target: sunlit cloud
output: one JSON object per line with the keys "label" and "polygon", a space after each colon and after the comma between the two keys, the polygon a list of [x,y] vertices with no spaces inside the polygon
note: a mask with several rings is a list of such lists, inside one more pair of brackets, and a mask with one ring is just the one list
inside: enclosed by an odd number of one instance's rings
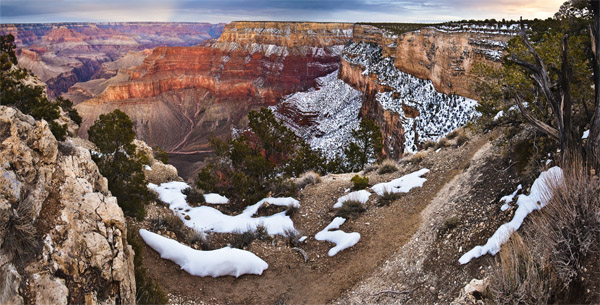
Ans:
{"label": "sunlit cloud", "polygon": [[103,21],[189,21],[228,22],[234,20],[291,20],[356,22],[361,21],[414,22],[435,22],[462,19],[479,19],[494,18],[518,19],[521,15],[525,18],[546,18],[552,16],[559,8],[563,0],[430,0],[423,1],[415,0],[394,1],[390,0],[248,0],[109,0],[102,1],[93,0],[1,0],[0,5],[1,23],[84,21],[98,22]]}

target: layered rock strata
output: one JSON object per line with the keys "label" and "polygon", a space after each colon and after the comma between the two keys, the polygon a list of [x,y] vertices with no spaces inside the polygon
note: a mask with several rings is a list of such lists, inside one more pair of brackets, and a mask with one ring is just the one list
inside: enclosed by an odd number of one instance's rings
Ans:
{"label": "layered rock strata", "polygon": [[134,121],[138,137],[153,146],[158,145],[173,153],[186,154],[202,153],[209,150],[207,138],[211,135],[229,135],[232,127],[245,127],[245,116],[250,110],[262,106],[275,105],[280,98],[291,93],[308,89],[313,86],[315,78],[324,76],[338,69],[343,46],[351,37],[352,25],[335,23],[245,22],[234,22],[227,25],[218,41],[205,46],[157,48],[139,66],[120,70],[101,93],[76,106],[84,119],[80,134],[85,137],[87,129],[99,115],[118,108],[127,113]]}

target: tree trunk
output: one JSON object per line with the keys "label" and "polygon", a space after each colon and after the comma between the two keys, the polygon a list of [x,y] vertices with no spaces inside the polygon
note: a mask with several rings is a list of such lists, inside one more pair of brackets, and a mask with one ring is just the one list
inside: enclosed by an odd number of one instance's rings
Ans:
{"label": "tree trunk", "polygon": [[593,62],[594,83],[595,89],[595,107],[594,114],[591,121],[590,130],[587,144],[586,145],[586,156],[588,164],[596,169],[597,171],[600,170],[600,53],[600,39],[599,35],[600,27],[600,1],[596,0],[591,0],[593,19],[593,23],[590,31],[593,55],[594,55]]}

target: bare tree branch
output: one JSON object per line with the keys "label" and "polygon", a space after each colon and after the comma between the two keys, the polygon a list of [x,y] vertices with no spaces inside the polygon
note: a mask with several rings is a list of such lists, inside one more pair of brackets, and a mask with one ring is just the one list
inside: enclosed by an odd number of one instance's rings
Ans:
{"label": "bare tree branch", "polygon": [[525,120],[531,124],[536,128],[545,134],[553,138],[558,141],[560,140],[558,130],[541,121],[537,119],[524,107],[522,98],[517,94],[515,94],[515,98],[517,105],[523,116]]}

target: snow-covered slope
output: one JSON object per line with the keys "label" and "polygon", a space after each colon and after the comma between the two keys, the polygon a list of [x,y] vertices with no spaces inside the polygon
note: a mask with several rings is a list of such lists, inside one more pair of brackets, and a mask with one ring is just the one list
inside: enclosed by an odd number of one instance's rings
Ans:
{"label": "snow-covered slope", "polygon": [[343,81],[337,78],[338,70],[328,75],[316,79],[316,87],[303,92],[298,92],[285,97],[283,101],[272,108],[278,118],[284,121],[294,132],[305,140],[314,148],[319,148],[329,157],[333,157],[337,153],[341,153],[351,139],[351,131],[359,126],[359,113],[362,103],[362,92],[354,89]]}
{"label": "snow-covered slope", "polygon": [[[376,93],[375,99],[386,110],[390,110],[399,114],[405,137],[404,152],[413,152],[417,151],[416,134],[420,143],[429,140],[436,141],[444,137],[451,131],[461,126],[478,115],[475,109],[477,101],[457,95],[448,95],[436,91],[431,81],[420,79],[399,70],[395,67],[393,57],[382,57],[382,47],[376,44],[361,42],[351,42],[344,48],[343,59],[352,65],[363,68],[363,76],[374,76],[380,86],[384,86],[388,89]],[[418,115],[413,118],[406,115],[403,109],[403,104],[418,111]]]}

